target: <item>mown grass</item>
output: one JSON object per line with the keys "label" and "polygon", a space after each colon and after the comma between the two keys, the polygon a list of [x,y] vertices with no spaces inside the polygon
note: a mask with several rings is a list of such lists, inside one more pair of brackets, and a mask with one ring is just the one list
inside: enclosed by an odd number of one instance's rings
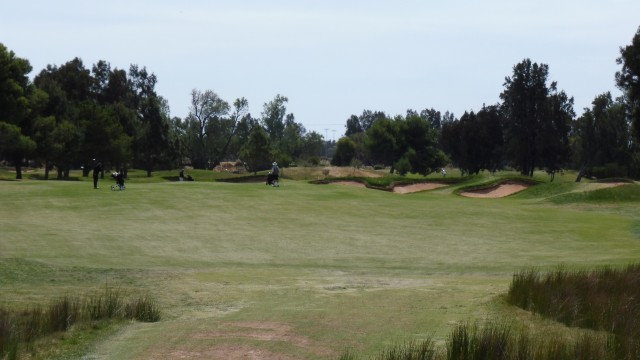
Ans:
{"label": "mown grass", "polygon": [[[450,189],[402,196],[388,192],[334,185],[313,185],[304,180],[285,179],[279,189],[259,183],[228,183],[205,180],[207,174],[194,173],[195,183],[167,181],[174,171],[149,179],[137,172],[128,180],[126,192],[110,192],[101,181],[101,190],[93,190],[90,178],[67,182],[26,180],[0,182],[0,305],[13,310],[21,303],[45,306],[60,293],[81,294],[107,279],[111,282],[148,294],[163,308],[163,320],[150,326],[125,324],[118,334],[94,340],[85,356],[112,359],[143,359],[210,354],[233,344],[246,350],[268,351],[284,358],[321,359],[338,358],[343,349],[350,348],[361,357],[375,356],[393,344],[424,338],[423,334],[432,335],[437,348],[442,348],[456,322],[513,314],[514,310],[498,303],[499,295],[507,291],[513,272],[528,264],[547,271],[564,262],[569,269],[582,269],[604,264],[621,265],[635,261],[639,254],[637,225],[640,219],[633,202],[586,208],[551,203],[544,193],[557,195],[555,184],[574,190],[572,179],[538,185],[513,198],[482,201],[455,196]],[[529,197],[525,194],[547,184],[549,188],[539,196]],[[469,181],[481,183],[492,180],[494,175],[481,175]],[[556,325],[557,332],[572,332]],[[512,174],[496,174],[501,178]]]}
{"label": "mown grass", "polygon": [[560,194],[549,199],[554,203],[557,204],[593,203],[635,203],[640,201],[640,185],[634,184],[626,184],[609,188],[605,188],[592,191],[586,191],[566,193]]}

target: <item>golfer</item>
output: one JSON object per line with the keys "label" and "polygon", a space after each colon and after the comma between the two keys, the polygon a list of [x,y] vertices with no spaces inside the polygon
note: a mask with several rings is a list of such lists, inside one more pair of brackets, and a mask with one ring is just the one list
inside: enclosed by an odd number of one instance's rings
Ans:
{"label": "golfer", "polygon": [[102,166],[101,162],[97,161],[99,162],[95,162],[95,164],[93,168],[93,177],[94,189],[98,189],[98,181],[100,174],[102,170]]}

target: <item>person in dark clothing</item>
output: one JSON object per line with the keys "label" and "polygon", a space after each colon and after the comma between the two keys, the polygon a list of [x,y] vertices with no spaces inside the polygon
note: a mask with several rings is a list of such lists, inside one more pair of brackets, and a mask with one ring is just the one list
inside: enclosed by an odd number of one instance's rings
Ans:
{"label": "person in dark clothing", "polygon": [[94,189],[98,189],[98,181],[100,174],[102,170],[102,166],[101,162],[97,161],[99,162],[95,162],[95,164],[93,168],[93,177]]}

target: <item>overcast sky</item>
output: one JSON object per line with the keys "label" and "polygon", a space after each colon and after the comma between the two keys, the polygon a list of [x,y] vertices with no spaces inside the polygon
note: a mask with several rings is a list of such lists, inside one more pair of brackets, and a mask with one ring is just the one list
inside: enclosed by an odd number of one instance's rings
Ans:
{"label": "overcast sky", "polygon": [[404,114],[407,109],[420,110],[427,108],[453,112],[458,118],[466,111],[497,103],[506,77],[511,75],[513,66],[526,58],[550,65],[550,79],[575,100],[575,109],[579,116],[584,107],[590,107],[595,96],[607,91],[619,96],[614,79],[620,47],[629,45],[640,23],[640,0],[554,0],[522,1],[518,0],[450,1],[409,0],[405,1],[350,0],[262,0],[209,1],[205,0],[119,0],[111,1],[79,0],[0,0],[0,42],[17,55],[30,61],[34,76],[49,64],[60,65],[79,56],[88,69],[99,60],[106,60],[115,68],[128,70],[130,64],[144,66],[158,77],[157,92],[169,101],[172,116],[185,118],[189,111],[191,89],[212,90],[229,103],[240,97],[248,98],[252,117],[260,117],[264,104],[279,94],[289,97],[288,111],[310,131],[316,131],[332,140],[342,135],[347,118],[366,109],[384,111],[389,115]]}

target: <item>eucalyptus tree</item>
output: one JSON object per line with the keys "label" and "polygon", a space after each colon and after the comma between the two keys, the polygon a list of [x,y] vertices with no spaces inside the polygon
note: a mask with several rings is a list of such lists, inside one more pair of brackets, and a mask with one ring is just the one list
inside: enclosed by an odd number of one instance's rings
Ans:
{"label": "eucalyptus tree", "polygon": [[274,145],[278,144],[284,136],[286,112],[286,105],[288,102],[288,98],[279,94],[278,93],[273,100],[264,104],[263,107],[261,122],[262,126],[269,136],[270,142]]}
{"label": "eucalyptus tree", "polygon": [[222,118],[227,115],[230,108],[227,102],[220,98],[218,94],[211,90],[207,90],[203,92],[194,88],[191,93],[191,99],[190,112],[186,119],[188,130],[188,135],[187,146],[190,159],[193,166],[200,169],[207,168],[214,160],[216,156],[214,148],[215,140],[215,131],[220,129]]}
{"label": "eucalyptus tree", "polygon": [[287,114],[284,125],[283,137],[277,147],[274,151],[275,159],[280,164],[286,165],[301,157],[304,147],[304,137],[306,133],[306,129],[301,123],[297,123],[293,114]]}
{"label": "eucalyptus tree", "polygon": [[249,108],[249,102],[245,97],[235,99],[233,106],[233,112],[226,118],[222,118],[220,125],[220,130],[217,137],[221,140],[216,143],[221,144],[216,147],[214,162],[217,163],[230,155],[230,150],[240,128],[240,127],[244,120],[250,119]]}

